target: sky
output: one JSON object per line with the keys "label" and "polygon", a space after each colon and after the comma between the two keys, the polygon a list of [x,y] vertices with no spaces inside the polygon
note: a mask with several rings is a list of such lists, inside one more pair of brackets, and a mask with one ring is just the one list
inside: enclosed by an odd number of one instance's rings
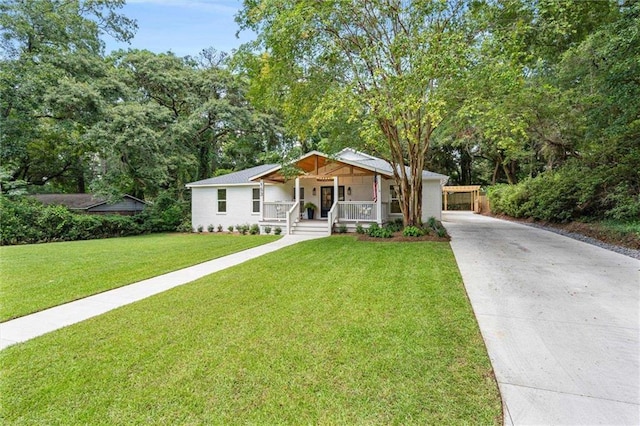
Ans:
{"label": "sky", "polygon": [[178,56],[195,56],[205,48],[212,47],[219,51],[230,52],[245,42],[255,39],[255,34],[248,31],[242,31],[237,39],[236,34],[239,28],[234,19],[242,4],[242,0],[127,0],[127,4],[120,10],[121,14],[137,20],[138,30],[130,44],[120,43],[105,35],[106,49],[107,53],[120,48],[146,49],[156,53],[171,51]]}

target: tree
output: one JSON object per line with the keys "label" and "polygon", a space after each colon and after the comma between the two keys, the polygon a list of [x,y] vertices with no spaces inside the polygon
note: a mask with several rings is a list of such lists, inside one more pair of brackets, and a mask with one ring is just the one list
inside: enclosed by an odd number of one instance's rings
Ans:
{"label": "tree", "polygon": [[5,1],[0,4],[1,53],[0,58],[0,128],[0,159],[4,167],[10,170],[11,180],[23,180],[32,185],[40,185],[56,183],[65,189],[75,186],[77,191],[84,192],[87,160],[93,149],[85,136],[88,129],[100,119],[105,100],[113,89],[108,80],[108,73],[101,57],[103,45],[100,39],[101,34],[108,33],[121,40],[129,40],[136,24],[115,12],[125,3],[121,0],[71,1],[36,0],[32,1]]}
{"label": "tree", "polygon": [[104,119],[95,125],[89,134],[98,149],[100,160],[98,186],[102,192],[129,193],[139,197],[155,197],[160,190],[169,189],[181,198],[186,183],[213,176],[217,169],[242,169],[256,165],[264,159],[265,153],[278,148],[282,141],[278,118],[269,113],[257,110],[246,99],[247,82],[245,78],[232,72],[226,67],[227,57],[208,48],[198,58],[178,57],[171,53],[157,54],[142,50],[118,51],[107,58],[121,89],[118,98],[104,109]]}
{"label": "tree", "polygon": [[[266,95],[286,107],[290,122],[310,119],[316,128],[338,117],[345,117],[349,123],[357,123],[366,148],[385,159],[392,165],[395,180],[400,190],[400,204],[406,226],[421,222],[422,172],[433,132],[450,110],[456,85],[467,66],[468,53],[474,43],[474,32],[467,18],[471,7],[466,2],[459,0],[417,2],[397,0],[299,2],[292,0],[246,0],[239,21],[258,33],[258,45],[267,51],[259,57],[259,77],[269,82],[270,92]],[[303,138],[305,126],[293,126]]]}

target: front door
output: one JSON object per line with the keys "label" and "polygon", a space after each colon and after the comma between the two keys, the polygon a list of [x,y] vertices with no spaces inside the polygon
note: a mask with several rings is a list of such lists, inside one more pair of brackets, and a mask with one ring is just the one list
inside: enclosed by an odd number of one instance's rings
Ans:
{"label": "front door", "polygon": [[333,204],[334,194],[334,186],[322,186],[320,193],[320,218],[326,218]]}
{"label": "front door", "polygon": [[[320,193],[321,197],[320,204],[321,202],[320,211],[320,218],[326,218],[334,202],[334,186],[326,186],[321,188],[321,192]],[[338,201],[345,201],[345,191],[344,186],[338,186]]]}

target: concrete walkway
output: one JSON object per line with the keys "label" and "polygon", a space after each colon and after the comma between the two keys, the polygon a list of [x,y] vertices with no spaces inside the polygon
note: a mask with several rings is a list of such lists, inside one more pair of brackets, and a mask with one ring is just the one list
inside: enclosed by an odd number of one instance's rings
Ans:
{"label": "concrete walkway", "polygon": [[82,299],[9,321],[0,324],[0,350],[10,345],[28,340],[41,335],[104,313],[114,309],[143,299],[181,285],[191,282],[205,276],[239,264],[262,255],[302,241],[318,238],[317,236],[298,236],[288,235],[274,242],[249,249],[169,273]]}
{"label": "concrete walkway", "polygon": [[640,261],[591,245],[536,228],[469,213],[446,212],[442,221],[452,237],[451,244],[491,359],[502,396],[505,410],[505,424],[640,425],[640,341],[639,336],[640,306]]}

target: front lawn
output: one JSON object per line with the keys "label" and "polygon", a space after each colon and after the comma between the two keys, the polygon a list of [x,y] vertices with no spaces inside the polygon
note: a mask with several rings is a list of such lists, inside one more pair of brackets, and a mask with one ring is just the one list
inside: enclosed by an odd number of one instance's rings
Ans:
{"label": "front lawn", "polygon": [[501,424],[501,402],[490,363],[448,243],[391,243],[359,242],[353,237],[338,236],[297,244],[92,319],[0,351],[0,407],[3,424],[393,424]]}
{"label": "front lawn", "polygon": [[246,236],[223,234],[155,234],[145,236],[44,244],[0,247],[0,321],[11,319],[84,297],[179,269],[276,240],[275,236]]}

